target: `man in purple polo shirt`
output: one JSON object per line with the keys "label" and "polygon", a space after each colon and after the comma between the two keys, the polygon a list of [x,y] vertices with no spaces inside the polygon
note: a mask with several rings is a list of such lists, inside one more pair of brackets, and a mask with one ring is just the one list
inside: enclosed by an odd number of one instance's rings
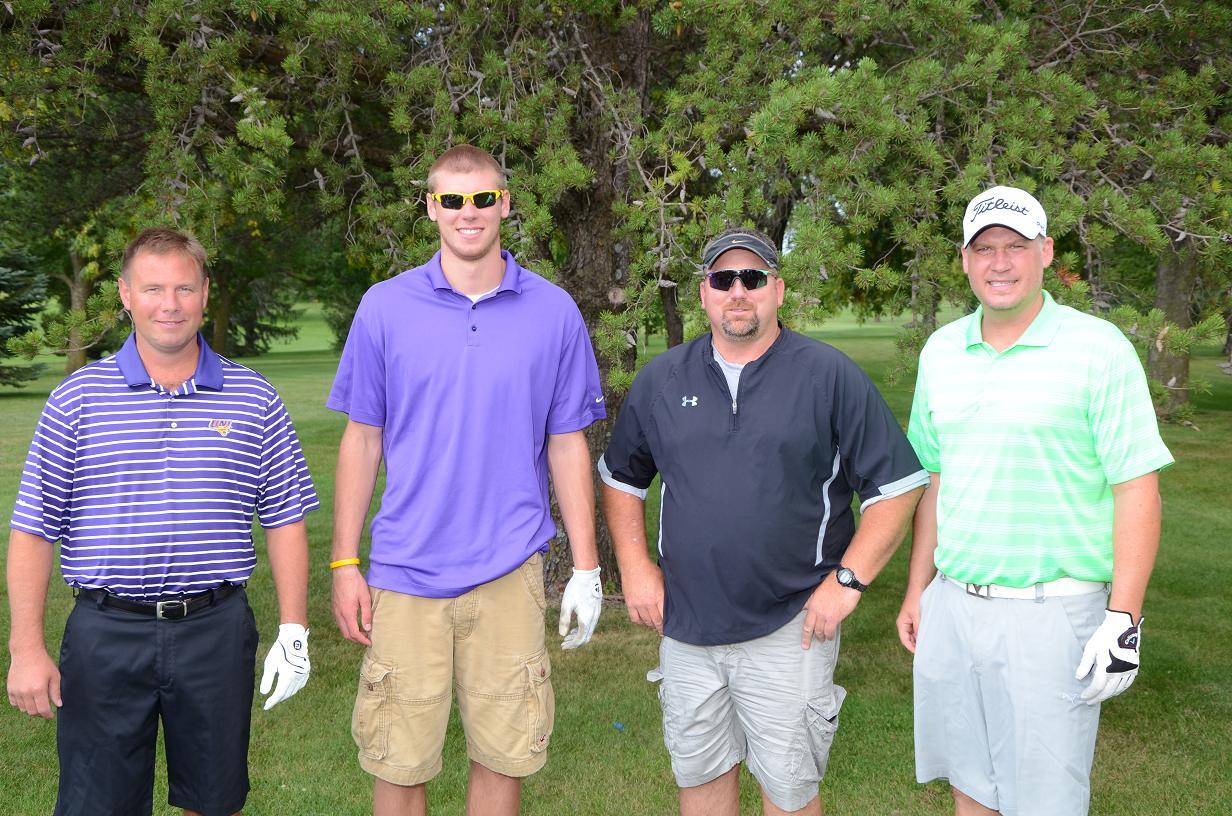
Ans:
{"label": "man in purple polo shirt", "polygon": [[[307,680],[307,542],[303,517],[319,505],[290,419],[276,392],[259,373],[214,354],[199,333],[209,289],[205,251],[195,239],[170,229],[143,231],[126,249],[118,288],[135,330],[120,351],[74,373],[52,392],[42,414],[25,464],[12,521],[6,573],[11,611],[9,702],[29,715],[56,719],[60,774],[56,816],[151,814],[158,721],[163,720],[170,804],[191,815],[224,816],[241,811],[249,788],[247,757],[257,633],[243,588],[256,563],[251,531],[254,512],[264,528],[280,612],[280,632],[265,661],[262,689],[267,709],[297,692]],[[44,610],[55,542],[60,541],[60,569],[78,599],[66,625],[58,668],[44,646]]]}
{"label": "man in purple polo shirt", "polygon": [[[575,611],[579,624],[562,645],[569,649],[587,643],[601,609],[589,452],[582,430],[605,415],[598,371],[585,324],[567,293],[517,264],[499,245],[499,225],[511,210],[502,167],[485,152],[464,144],[444,152],[429,171],[427,210],[440,231],[441,249],[428,263],[371,287],[358,308],[327,405],[349,415],[339,451],[333,550],[333,609],[343,636],[369,647],[363,659],[352,727],[362,767],[374,776],[374,814],[426,814],[425,782],[441,771],[441,752],[455,686],[470,757],[468,814],[513,814],[519,810],[521,779],[543,767],[555,710],[543,630],[543,557],[555,531],[547,495],[550,474],[576,565],[562,601],[560,629],[563,636]],[[361,532],[383,457],[387,476],[381,507],[371,526],[370,562],[366,580],[358,566]]]}

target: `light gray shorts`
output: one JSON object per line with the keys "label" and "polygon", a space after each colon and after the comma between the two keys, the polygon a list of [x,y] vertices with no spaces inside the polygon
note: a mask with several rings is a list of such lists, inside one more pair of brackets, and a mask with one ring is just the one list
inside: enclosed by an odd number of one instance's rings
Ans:
{"label": "light gray shorts", "polygon": [[801,809],[818,795],[818,783],[823,778],[845,691],[832,681],[839,648],[839,641],[814,641],[809,651],[800,648],[804,612],[770,635],[736,644],[713,646],[696,646],[664,637],[660,649],[661,690],[664,736],[678,786],[691,788],[718,778],[744,759],[771,802],[787,812]]}
{"label": "light gray shorts", "polygon": [[1103,620],[1107,596],[1102,592],[1034,600],[978,597],[967,593],[964,586],[938,575],[921,596],[921,619],[914,664],[916,778],[921,783],[941,778],[977,802],[1006,816],[1068,816],[1088,813],[1091,770],[1100,706],[1089,706],[1078,698],[1088,681],[1073,678],[1086,642]]}

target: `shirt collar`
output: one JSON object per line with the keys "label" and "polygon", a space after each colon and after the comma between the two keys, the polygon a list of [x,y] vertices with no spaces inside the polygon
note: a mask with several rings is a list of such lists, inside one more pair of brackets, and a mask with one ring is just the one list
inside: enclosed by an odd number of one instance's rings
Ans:
{"label": "shirt collar", "polygon": [[[506,250],[501,250],[501,257],[505,264],[505,268],[501,283],[496,292],[508,291],[520,294],[522,290],[522,282],[523,270],[516,262],[510,252]],[[438,250],[426,265],[427,274],[432,287],[437,290],[456,291],[449,282],[443,271],[441,263],[441,252]]]}
{"label": "shirt collar", "polygon": [[[1040,311],[1022,335],[1013,345],[1020,346],[1045,347],[1051,344],[1059,327],[1060,317],[1059,307],[1048,291],[1042,290],[1043,303]],[[966,342],[968,347],[983,345],[982,328],[983,305],[975,311],[967,328]]]}
{"label": "shirt collar", "polygon": [[[747,363],[734,365],[752,365],[763,360],[775,351],[783,343],[786,336],[791,330],[786,327],[781,320],[776,319],[779,328],[779,332],[773,343],[757,358]],[[717,362],[720,356],[714,343],[713,331],[708,335],[710,342],[701,344],[703,357],[706,362]]]}
{"label": "shirt collar", "polygon": [[[197,388],[206,388],[217,391],[222,391],[224,383],[224,376],[220,358],[208,345],[202,335],[198,332],[197,339],[199,351],[197,366],[192,379]],[[121,372],[130,387],[150,385],[151,378],[140,357],[136,344],[136,335],[134,331],[127,339],[115,356]]]}

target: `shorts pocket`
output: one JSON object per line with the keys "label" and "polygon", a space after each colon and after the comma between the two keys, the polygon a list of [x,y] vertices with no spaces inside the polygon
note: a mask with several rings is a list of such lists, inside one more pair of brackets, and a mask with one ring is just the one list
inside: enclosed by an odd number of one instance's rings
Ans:
{"label": "shorts pocket", "polygon": [[662,716],[662,726],[665,746],[670,756],[676,756],[679,751],[679,742],[677,738],[680,722],[679,710],[672,704],[672,699],[668,691],[668,685],[665,678],[660,678],[658,693]]}
{"label": "shorts pocket", "polygon": [[803,733],[799,749],[791,764],[791,774],[794,779],[806,781],[819,781],[824,777],[833,740],[839,725],[840,710],[846,694],[845,689],[836,685],[831,691],[806,701],[803,712]]}
{"label": "shorts pocket", "polygon": [[549,743],[554,721],[554,694],[551,683],[551,670],[550,661],[545,651],[527,660],[525,664],[528,684],[527,695],[529,748],[533,755],[546,751]]}
{"label": "shorts pocket", "polygon": [[393,669],[372,659],[366,654],[361,665],[358,691],[352,721],[352,736],[362,756],[381,761],[388,754],[391,717]]}
{"label": "shorts pocket", "polygon": [[544,579],[543,558],[541,554],[536,553],[521,566],[518,570],[522,576],[528,592],[541,612],[545,611],[547,606]]}

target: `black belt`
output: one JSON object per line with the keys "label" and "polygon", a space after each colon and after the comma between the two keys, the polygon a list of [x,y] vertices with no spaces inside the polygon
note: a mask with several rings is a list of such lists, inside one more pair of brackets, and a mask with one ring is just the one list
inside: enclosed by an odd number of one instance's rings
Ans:
{"label": "black belt", "polygon": [[207,591],[156,602],[143,602],[119,596],[105,590],[75,588],[74,594],[88,598],[104,606],[166,620],[182,619],[192,612],[211,606],[242,588],[243,584],[224,583],[218,587]]}

